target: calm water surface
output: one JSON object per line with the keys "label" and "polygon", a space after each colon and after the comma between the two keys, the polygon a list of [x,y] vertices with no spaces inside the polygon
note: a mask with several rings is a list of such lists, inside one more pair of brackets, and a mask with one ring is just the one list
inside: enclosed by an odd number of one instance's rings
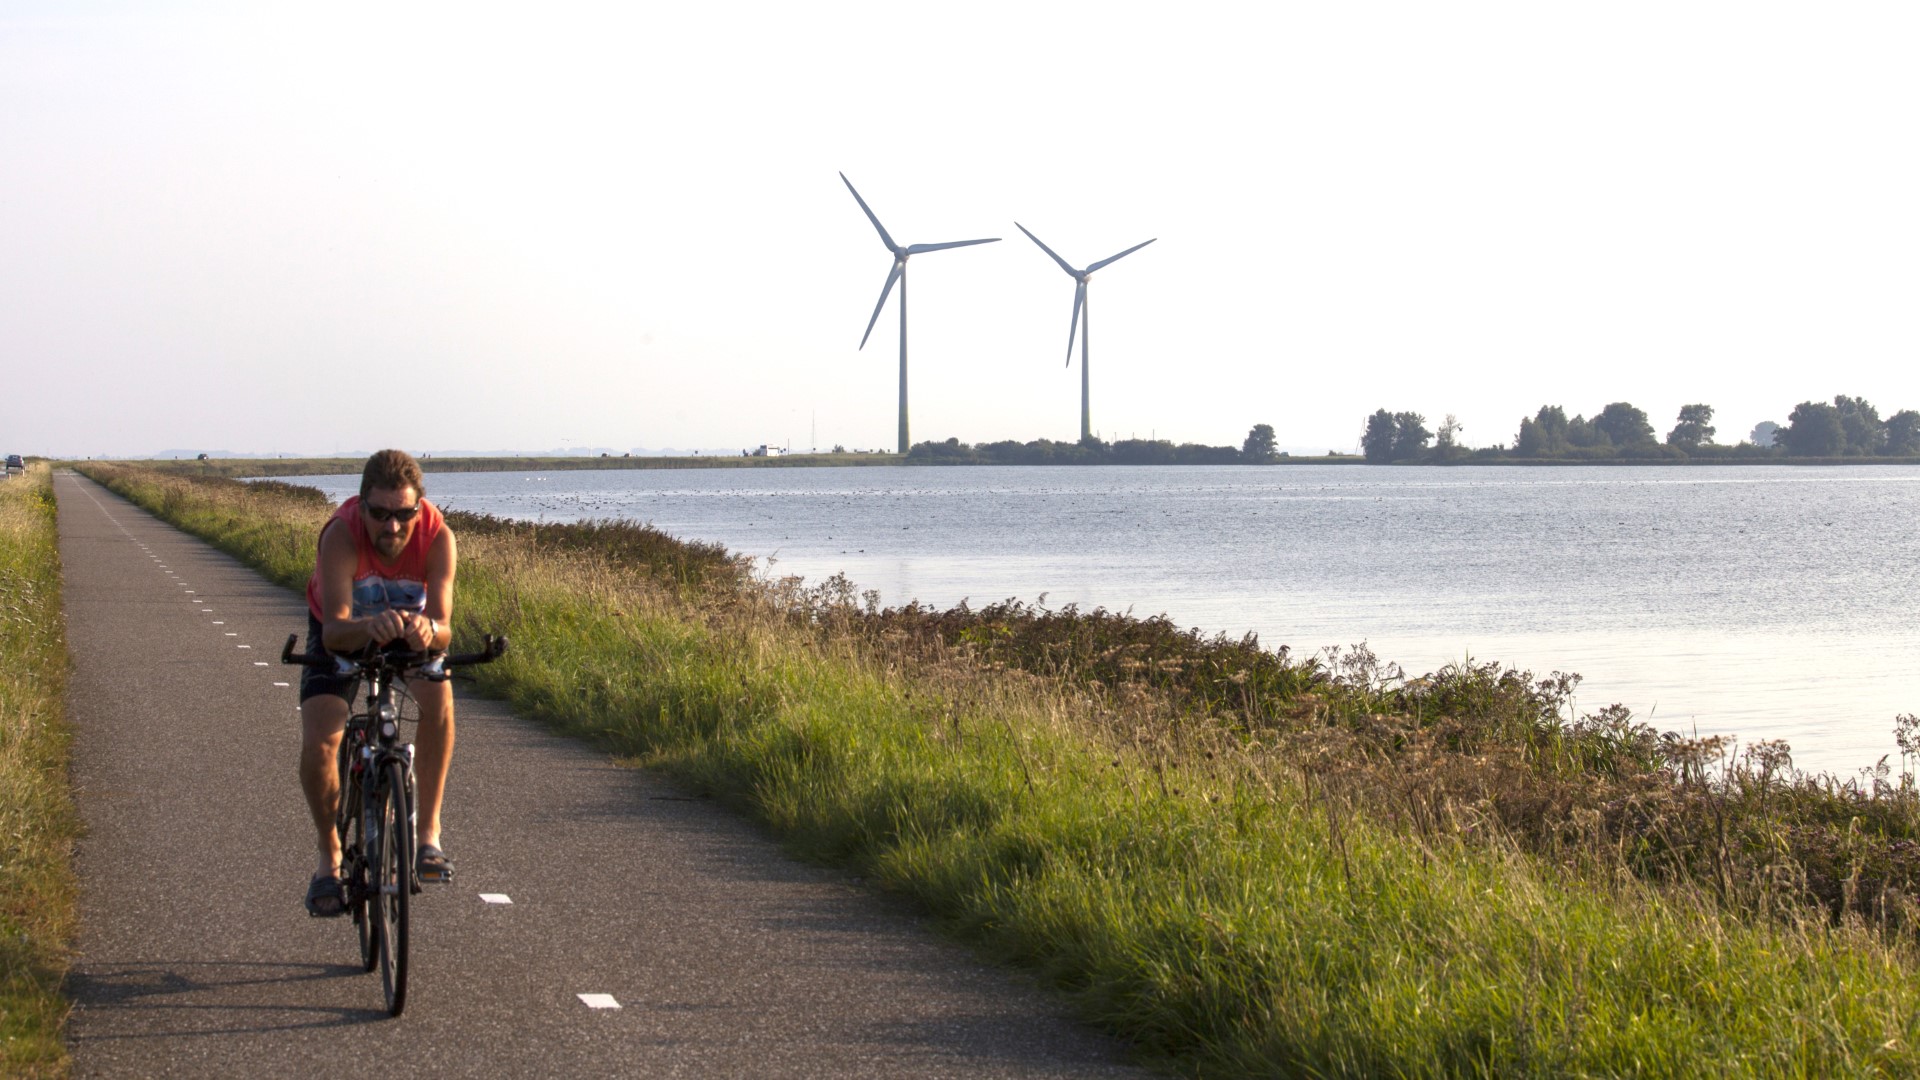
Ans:
{"label": "calm water surface", "polygon": [[[549,521],[615,517],[649,522],[677,536],[721,542],[771,571],[816,580],[840,571],[889,602],[982,603],[1013,597],[1170,615],[1176,622],[1307,650],[1364,642],[1414,675],[1465,657],[1582,674],[1581,710],[1621,701],[1657,727],[1790,740],[1799,766],[1849,773],[1892,751],[1892,716],[1920,707],[1920,581],[1916,581],[1914,523],[1920,519],[1920,467],[1466,468],[1292,467],[731,469],[431,474],[429,495],[443,507]],[[298,477],[337,499],[353,492],[357,477]]]}

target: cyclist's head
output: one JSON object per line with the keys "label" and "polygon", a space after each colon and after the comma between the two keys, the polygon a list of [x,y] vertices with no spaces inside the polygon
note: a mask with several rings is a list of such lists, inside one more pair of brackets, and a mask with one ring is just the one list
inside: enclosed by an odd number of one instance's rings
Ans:
{"label": "cyclist's head", "polygon": [[416,498],[424,496],[423,475],[415,459],[402,450],[388,449],[372,454],[364,467],[359,493],[364,502],[375,488],[399,491],[411,488]]}

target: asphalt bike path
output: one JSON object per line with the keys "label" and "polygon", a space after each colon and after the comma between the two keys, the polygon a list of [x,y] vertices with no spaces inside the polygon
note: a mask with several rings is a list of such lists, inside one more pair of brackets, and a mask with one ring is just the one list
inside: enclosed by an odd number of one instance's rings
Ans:
{"label": "asphalt bike path", "polygon": [[73,779],[86,832],[76,853],[82,898],[69,1039],[76,1077],[248,1076],[369,1070],[388,1076],[1140,1077],[1116,1044],[1071,1021],[1056,1001],[931,934],[923,922],[833,871],[795,863],[750,824],[644,771],[621,768],[585,744],[553,736],[495,703],[461,695],[444,835],[458,878],[414,898],[410,991],[402,1017],[386,1017],[377,975],[362,972],[349,919],[311,919],[300,904],[313,862],[313,838],[296,778],[298,669],[278,663],[280,643],[306,626],[303,600],[86,479],[64,472],[55,477],[72,677]]}

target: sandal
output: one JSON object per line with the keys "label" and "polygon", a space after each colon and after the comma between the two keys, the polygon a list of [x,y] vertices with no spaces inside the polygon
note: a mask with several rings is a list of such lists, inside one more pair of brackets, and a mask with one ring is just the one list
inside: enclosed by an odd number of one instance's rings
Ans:
{"label": "sandal", "polygon": [[416,876],[422,883],[433,884],[448,884],[452,882],[454,874],[454,867],[443,851],[437,846],[423,843],[419,848],[416,860]]}
{"label": "sandal", "polygon": [[318,918],[337,918],[347,913],[345,892],[341,880],[337,875],[323,875],[312,877],[304,902],[310,916]]}

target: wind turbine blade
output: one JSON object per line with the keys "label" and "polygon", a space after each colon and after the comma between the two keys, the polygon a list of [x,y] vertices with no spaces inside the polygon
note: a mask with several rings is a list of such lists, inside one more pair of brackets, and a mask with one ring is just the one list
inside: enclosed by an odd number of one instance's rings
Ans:
{"label": "wind turbine blade", "polygon": [[863,349],[894,285],[902,276],[904,269],[904,261],[897,258],[893,265],[877,304],[861,341],[860,349]]}
{"label": "wind turbine blade", "polygon": [[1082,309],[1086,294],[1087,286],[1085,280],[1079,280],[1076,286],[1073,314],[1065,365],[1070,367],[1073,354],[1073,347],[1075,335],[1079,329]]}
{"label": "wind turbine blade", "polygon": [[1000,238],[982,239],[932,244],[918,244],[912,245],[905,249],[905,254],[910,256],[938,250],[968,246],[994,242],[998,242]]}
{"label": "wind turbine blade", "polygon": [[876,229],[880,237],[890,251],[898,254],[900,250],[884,228],[844,174],[840,173],[842,179],[865,214]]}
{"label": "wind turbine blade", "polygon": [[1086,269],[1089,274],[1102,268],[1154,242],[1158,238],[1154,238],[1129,248],[1108,258],[1092,264]]}
{"label": "wind turbine blade", "polygon": [[1071,276],[1078,278],[1080,273],[1040,240],[1016,221],[1016,226],[1045,252],[1067,273]]}

